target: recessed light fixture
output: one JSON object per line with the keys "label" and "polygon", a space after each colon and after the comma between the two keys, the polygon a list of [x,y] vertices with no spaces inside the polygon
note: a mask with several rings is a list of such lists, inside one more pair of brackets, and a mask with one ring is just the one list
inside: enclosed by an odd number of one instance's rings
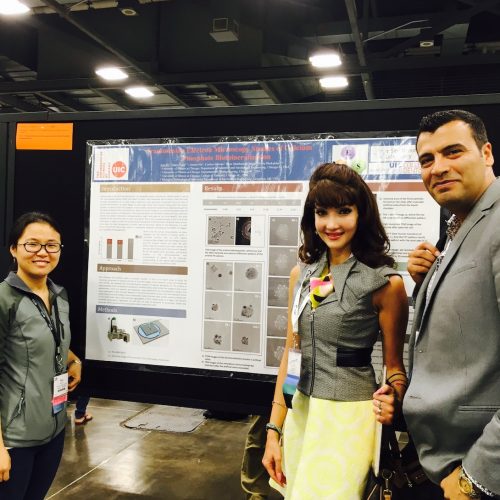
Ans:
{"label": "recessed light fixture", "polygon": [[136,87],[130,87],[126,89],[125,90],[126,93],[132,97],[137,98],[148,98],[154,96],[154,93],[149,90],[149,89],[145,87],[138,86]]}
{"label": "recessed light fixture", "polygon": [[128,78],[128,75],[122,70],[116,67],[104,67],[96,70],[96,74],[102,78],[108,80],[122,80]]}
{"label": "recessed light fixture", "polygon": [[430,48],[434,46],[434,41],[432,40],[422,40],[419,45],[420,45],[421,48]]}
{"label": "recessed light fixture", "polygon": [[348,81],[346,77],[342,76],[337,76],[335,77],[330,77],[320,78],[319,81],[321,87],[326,89],[341,88],[348,86]]}
{"label": "recessed light fixture", "polygon": [[126,7],[124,8],[120,8],[120,10],[123,15],[131,17],[132,16],[137,16],[138,14],[136,10],[130,7]]}
{"label": "recessed light fixture", "polygon": [[0,3],[0,14],[8,15],[25,14],[31,10],[25,5],[18,0],[2,0]]}
{"label": "recessed light fixture", "polygon": [[312,55],[308,58],[312,66],[319,68],[328,68],[340,66],[342,63],[339,55],[335,52],[323,52]]}

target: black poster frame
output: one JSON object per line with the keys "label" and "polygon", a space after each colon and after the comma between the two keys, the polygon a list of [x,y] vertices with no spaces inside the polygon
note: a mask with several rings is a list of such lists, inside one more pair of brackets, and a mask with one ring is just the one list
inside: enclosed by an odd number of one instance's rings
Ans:
{"label": "black poster frame", "polygon": [[[87,254],[85,220],[88,215],[85,193],[89,166],[86,161],[87,140],[142,139],[149,137],[234,137],[258,135],[337,133],[348,130],[354,133],[388,130],[414,132],[422,115],[439,109],[460,107],[476,113],[484,119],[493,145],[500,144],[500,127],[496,119],[500,110],[500,95],[490,96],[460,96],[453,98],[431,98],[370,102],[332,103],[214,109],[200,109],[106,113],[41,113],[0,115],[0,178],[4,186],[0,190],[0,215],[3,226],[2,238],[4,250],[0,265],[5,276],[10,260],[5,242],[14,217],[26,211],[36,209],[52,213],[62,226],[65,251],[60,267],[54,272],[54,280],[67,288],[70,298],[73,336],[72,349],[83,356]],[[255,413],[267,411],[273,396],[274,384],[270,376],[242,377],[238,374],[144,366],[137,368],[124,363],[90,361],[85,364],[83,391],[97,397]],[[74,122],[74,151],[15,151],[15,131],[17,122]]]}

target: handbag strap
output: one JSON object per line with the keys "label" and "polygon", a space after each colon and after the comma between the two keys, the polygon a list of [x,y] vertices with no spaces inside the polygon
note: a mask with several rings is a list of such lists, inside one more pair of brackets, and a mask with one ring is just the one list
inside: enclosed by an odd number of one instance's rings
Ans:
{"label": "handbag strap", "polygon": [[[399,446],[395,431],[392,426],[388,426],[386,437],[389,448],[390,456],[392,461],[391,468],[394,475],[392,479],[394,484],[400,488],[406,485],[411,488],[428,480],[428,479],[418,459],[416,450],[413,450],[416,456],[406,463],[405,462],[409,457],[405,458]],[[414,447],[413,441],[411,435],[409,435],[409,440],[406,447]]]}

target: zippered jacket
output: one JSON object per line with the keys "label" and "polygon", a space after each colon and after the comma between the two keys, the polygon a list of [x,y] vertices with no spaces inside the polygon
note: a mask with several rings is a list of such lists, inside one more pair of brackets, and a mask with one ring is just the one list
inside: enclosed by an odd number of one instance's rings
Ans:
{"label": "zippered jacket", "polygon": [[[43,310],[45,305],[40,297],[33,293],[29,288],[13,271],[0,285],[0,411],[2,436],[6,447],[18,448],[42,445],[50,441],[60,432],[64,430],[66,415],[65,409],[54,415],[52,409],[53,379],[56,374],[55,361],[56,344],[52,333],[32,299],[37,300]],[[62,358],[66,366],[70,340],[69,307],[66,291],[49,279],[47,283],[49,288],[51,305],[57,300],[60,325]],[[51,317],[56,325],[55,308],[51,307]]]}

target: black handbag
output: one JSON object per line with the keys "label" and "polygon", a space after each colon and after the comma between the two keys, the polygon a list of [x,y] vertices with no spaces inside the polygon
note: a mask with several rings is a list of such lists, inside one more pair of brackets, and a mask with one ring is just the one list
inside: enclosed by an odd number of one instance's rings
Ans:
{"label": "black handbag", "polygon": [[425,474],[419,461],[414,444],[410,435],[408,444],[401,450],[398,443],[393,426],[384,426],[383,428],[380,463],[380,470],[377,478],[371,469],[362,500],[440,500],[444,498],[441,488],[431,482]]}

